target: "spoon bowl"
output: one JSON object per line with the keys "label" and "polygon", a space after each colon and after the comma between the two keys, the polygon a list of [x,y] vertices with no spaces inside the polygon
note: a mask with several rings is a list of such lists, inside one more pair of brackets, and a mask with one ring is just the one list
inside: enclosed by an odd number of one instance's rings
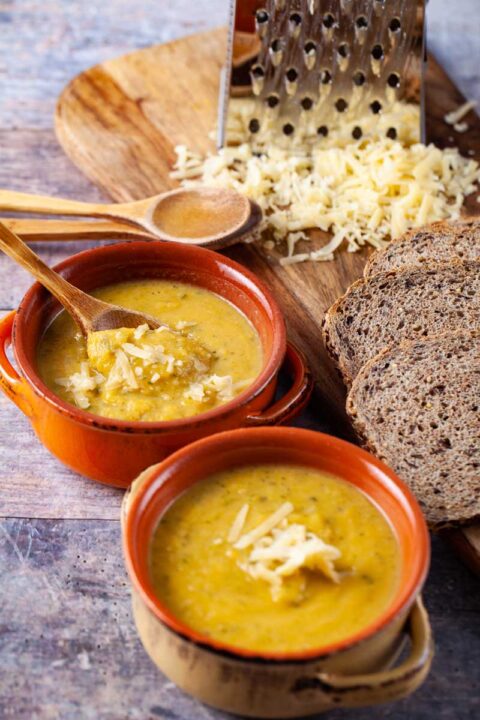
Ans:
{"label": "spoon bowl", "polygon": [[204,188],[181,188],[161,196],[150,204],[145,215],[144,227],[153,233],[160,233],[163,239],[186,242],[193,244],[208,244],[235,235],[249,220],[252,210],[247,198],[230,189]]}

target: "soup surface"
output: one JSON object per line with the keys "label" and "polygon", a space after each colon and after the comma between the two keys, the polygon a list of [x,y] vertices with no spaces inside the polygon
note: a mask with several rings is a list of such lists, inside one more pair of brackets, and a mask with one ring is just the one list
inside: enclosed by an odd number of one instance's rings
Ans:
{"label": "soup surface", "polygon": [[401,561],[397,540],[386,518],[363,493],[347,482],[312,469],[296,466],[265,465],[242,467],[219,473],[196,483],[170,506],[160,520],[152,539],[149,562],[152,584],[157,595],[176,617],[198,632],[233,646],[256,651],[291,652],[320,647],[343,640],[372,623],[391,602],[398,586]]}
{"label": "soup surface", "polygon": [[[64,400],[102,416],[134,421],[164,421],[196,415],[229,401],[249,386],[261,371],[263,357],[260,338],[248,319],[229,302],[205,289],[184,283],[159,280],[141,280],[107,286],[91,293],[102,300],[152,315],[170,327],[170,331],[155,333],[125,329],[92,334],[89,339],[90,356],[94,353],[94,367],[89,360],[87,344],[68,314],[64,311],[55,319],[40,342],[38,354],[38,368],[40,375],[49,388]],[[139,357],[139,347],[146,359]]]}

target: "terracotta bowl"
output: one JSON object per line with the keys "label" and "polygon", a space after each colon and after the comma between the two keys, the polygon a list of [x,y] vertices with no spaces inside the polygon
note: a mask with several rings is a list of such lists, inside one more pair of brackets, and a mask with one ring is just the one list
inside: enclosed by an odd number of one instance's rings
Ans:
{"label": "terracotta bowl", "polygon": [[[287,341],[283,317],[270,292],[251,272],[227,258],[208,250],[174,243],[136,241],[91,249],[73,256],[57,266],[56,270],[75,285],[87,291],[120,281],[147,278],[173,279],[199,285],[228,299],[249,318],[258,332],[263,347],[264,365],[254,383],[229,403],[191,418],[165,422],[130,422],[100,417],[66,403],[49,390],[39,377],[36,367],[36,354],[39,341],[45,329],[61,309],[57,301],[37,282],[25,295],[17,312],[7,315],[0,324],[0,386],[28,417],[42,443],[66,465],[91,478],[114,486],[125,487],[145,468],[186,444],[219,431],[245,426],[277,424],[288,420],[302,408],[311,393],[312,381],[301,354]],[[272,405],[279,371],[285,364],[293,377],[291,389],[279,400]],[[19,374],[8,359],[6,349],[11,342]]]}
{"label": "terracotta bowl", "polygon": [[[303,716],[342,706],[352,707],[394,700],[413,692],[426,677],[431,663],[433,648],[428,619],[420,598],[429,563],[429,537],[422,513],[412,494],[390,469],[368,453],[346,442],[324,434],[293,428],[258,428],[229,431],[201,440],[177,452],[161,463],[145,471],[132,486],[124,501],[122,523],[124,553],[132,587],[134,617],[140,637],[149,655],[159,668],[182,689],[208,704],[228,712],[255,717],[280,718]],[[350,482],[367,494],[388,517],[398,537],[402,561],[401,579],[398,590],[389,607],[368,627],[346,640],[327,647],[319,645],[318,649],[286,654],[253,652],[231,647],[203,636],[178,620],[156,596],[149,578],[148,553],[151,537],[159,518],[171,502],[193,484],[213,473],[247,463],[286,463],[307,466],[331,473]],[[404,646],[406,635],[411,639],[408,657],[395,667],[391,668]]]}

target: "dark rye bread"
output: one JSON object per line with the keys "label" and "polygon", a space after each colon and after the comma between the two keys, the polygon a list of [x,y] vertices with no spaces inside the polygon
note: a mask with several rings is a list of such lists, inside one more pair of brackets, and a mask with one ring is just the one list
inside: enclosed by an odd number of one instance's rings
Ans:
{"label": "dark rye bread", "polygon": [[400,269],[409,266],[424,266],[428,264],[453,260],[480,260],[480,218],[466,218],[453,222],[437,222],[421,228],[412,229],[396,240],[392,241],[386,248],[372,254],[364,269],[364,277],[368,278],[380,272]]}
{"label": "dark rye bread", "polygon": [[336,364],[346,384],[350,385],[363,364],[387,346],[404,341],[454,331],[480,329],[480,261],[453,261],[447,264],[440,264],[426,268],[415,268],[378,274],[367,280],[359,280],[327,311],[323,325],[324,342],[330,355]]}
{"label": "dark rye bread", "polygon": [[360,437],[371,451],[383,460],[410,486],[420,503],[432,528],[465,524],[480,518],[480,332],[450,334],[402,344],[386,349],[363,366],[354,381],[347,400],[347,410]]}

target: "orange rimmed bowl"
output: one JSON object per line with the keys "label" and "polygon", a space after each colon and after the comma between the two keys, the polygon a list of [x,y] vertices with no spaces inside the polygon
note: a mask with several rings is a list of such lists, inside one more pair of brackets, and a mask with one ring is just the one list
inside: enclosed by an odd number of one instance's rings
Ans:
{"label": "orange rimmed bowl", "polygon": [[[0,322],[0,386],[29,418],[41,442],[67,466],[95,480],[119,487],[126,487],[146,467],[161,460],[180,447],[219,431],[246,426],[277,424],[288,420],[301,410],[311,394],[312,381],[302,356],[287,340],[283,317],[274,299],[266,287],[247,269],[227,258],[206,249],[174,243],[137,241],[90,249],[71,257],[54,268],[81,290],[89,291],[116,282],[149,278],[177,280],[201,286],[227,299],[250,319],[261,340],[264,358],[263,368],[253,384],[230,402],[200,415],[168,422],[130,422],[101,417],[72,406],[58,397],[43,383],[36,370],[36,352],[41,335],[61,309],[59,303],[38,283],[32,286],[23,299],[17,312],[10,313]],[[292,375],[292,385],[286,394],[272,405],[279,371],[284,364]],[[14,367],[5,352],[11,343],[18,371]]]}
{"label": "orange rimmed bowl", "polygon": [[[426,524],[417,502],[411,493],[390,469],[370,454],[349,443],[321,433],[293,428],[257,428],[229,431],[201,440],[173,454],[163,462],[143,472],[125,498],[122,513],[123,548],[132,587],[133,612],[138,632],[146,650],[157,666],[182,689],[208,704],[228,712],[255,717],[276,718],[299,717],[342,706],[350,707],[381,703],[408,695],[422,683],[428,673],[433,655],[433,647],[429,621],[419,596],[428,571],[430,551]],[[240,465],[282,463],[307,466],[336,475],[360,488],[387,516],[397,536],[402,560],[399,588],[389,607],[368,627],[346,640],[327,647],[319,644],[318,649],[286,654],[253,652],[228,646],[204,636],[186,626],[156,597],[150,580],[148,552],[153,532],[161,515],[178,496],[196,482],[217,472]],[[407,635],[411,638],[408,656],[397,667],[392,667],[404,646]]]}

